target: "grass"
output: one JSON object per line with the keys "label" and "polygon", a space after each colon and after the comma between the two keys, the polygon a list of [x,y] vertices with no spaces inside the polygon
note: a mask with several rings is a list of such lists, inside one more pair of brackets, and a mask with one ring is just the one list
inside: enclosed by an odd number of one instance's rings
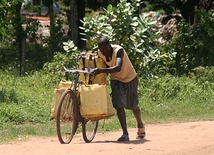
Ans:
{"label": "grass", "polygon": [[23,140],[33,136],[52,136],[56,135],[55,127],[53,123],[49,122],[48,123],[42,124],[37,123],[37,124],[28,123],[16,125],[12,124],[10,124],[4,127],[0,132],[1,137],[0,141],[0,145],[2,143],[12,142],[11,141]]}
{"label": "grass", "polygon": [[[57,139],[55,120],[50,120],[53,91],[55,87],[61,79],[57,80],[52,80],[48,75],[41,72],[36,72],[31,75],[23,77],[16,76],[10,73],[0,71],[0,138],[0,143],[5,143],[13,141],[25,139],[32,136],[55,136]],[[181,122],[195,121],[214,120],[214,81],[204,78],[190,77],[175,77],[167,74],[166,76],[155,79],[151,79],[151,81],[144,81],[140,79],[139,91],[140,101],[139,105],[142,113],[143,120],[146,124],[151,123],[158,123]],[[100,121],[98,132],[105,132],[114,131],[120,129],[119,122],[116,115],[114,116]],[[127,109],[126,113],[127,117],[127,123],[129,128],[136,127],[135,119],[133,113]]]}

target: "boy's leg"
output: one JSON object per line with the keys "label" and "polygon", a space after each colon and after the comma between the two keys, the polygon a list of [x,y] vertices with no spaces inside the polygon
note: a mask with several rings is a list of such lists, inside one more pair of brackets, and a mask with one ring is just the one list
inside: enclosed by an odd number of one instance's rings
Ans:
{"label": "boy's leg", "polygon": [[121,126],[123,131],[123,134],[127,134],[128,135],[127,127],[126,120],[126,116],[124,108],[121,108],[117,109],[117,115]]}
{"label": "boy's leg", "polygon": [[123,132],[123,135],[117,140],[120,141],[129,141],[128,133],[126,121],[126,116],[124,108],[121,108],[117,109],[117,115]]}
{"label": "boy's leg", "polygon": [[137,121],[137,128],[138,126],[137,137],[135,138],[139,139],[143,139],[145,136],[145,127],[142,121],[141,116],[140,110],[139,107],[137,109],[133,110],[133,112]]}
{"label": "boy's leg", "polygon": [[134,115],[137,121],[137,127],[140,128],[144,128],[144,127],[141,117],[141,113],[139,107],[137,109],[133,110]]}

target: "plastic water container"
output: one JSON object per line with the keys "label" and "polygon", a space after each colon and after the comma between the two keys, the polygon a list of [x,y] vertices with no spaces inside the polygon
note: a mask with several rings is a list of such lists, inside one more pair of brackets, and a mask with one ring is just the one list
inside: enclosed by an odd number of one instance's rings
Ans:
{"label": "plastic water container", "polygon": [[57,113],[60,100],[60,99],[62,95],[67,89],[71,87],[72,83],[72,82],[64,80],[61,80],[59,84],[54,90],[52,103],[51,112],[51,119],[56,119],[57,117]]}
{"label": "plastic water container", "polygon": [[[79,61],[79,69],[82,70],[84,68],[91,68],[89,69],[98,68],[106,68],[106,64],[105,64],[104,60],[103,60],[96,55],[93,55],[94,59],[93,60],[89,60],[89,57],[91,53],[89,53],[86,58],[80,58]],[[107,80],[107,73],[101,73],[94,76],[90,76],[90,82],[94,84],[100,84],[104,82],[105,84]],[[84,73],[80,73],[80,75],[79,80],[82,81],[86,81],[86,79]],[[83,63],[84,62],[86,63]]]}
{"label": "plastic water container", "polygon": [[82,116],[82,117],[87,118],[96,119],[100,119],[112,116],[113,114],[114,116],[114,110],[111,101],[109,93],[108,93],[106,85],[93,84],[91,85],[81,85],[79,86],[80,98],[80,112]]}

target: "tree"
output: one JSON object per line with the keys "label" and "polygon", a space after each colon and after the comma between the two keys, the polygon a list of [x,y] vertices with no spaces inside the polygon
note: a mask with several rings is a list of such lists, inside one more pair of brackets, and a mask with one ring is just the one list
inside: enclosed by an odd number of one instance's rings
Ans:
{"label": "tree", "polygon": [[207,11],[211,9],[213,6],[213,0],[152,0],[148,1],[147,0],[143,1],[148,3],[145,4],[154,5],[155,10],[163,9],[168,15],[171,14],[177,10],[179,10],[182,16],[190,25],[194,24],[195,21],[196,23],[196,14],[195,10],[196,6],[198,9],[206,9]]}
{"label": "tree", "polygon": [[161,73],[165,72],[167,67],[164,66],[173,55],[166,53],[162,53],[158,48],[156,42],[159,36],[155,29],[152,28],[154,23],[147,18],[143,18],[136,13],[140,4],[138,0],[132,0],[130,4],[127,0],[121,0],[114,8],[112,5],[108,5],[106,9],[104,9],[104,13],[93,17],[92,19],[88,17],[84,19],[84,25],[83,29],[85,29],[86,36],[87,40],[87,46],[90,50],[94,51],[98,51],[97,43],[98,39],[103,36],[107,36],[111,41],[113,43],[123,46],[129,56],[130,60],[133,64],[134,68],[137,70],[138,74],[144,77],[154,76],[157,73]]}
{"label": "tree", "polygon": [[[82,26],[83,23],[81,21],[85,16],[85,0],[66,0],[62,1],[64,5],[65,5],[65,9],[64,9],[66,13],[67,18],[69,25],[68,36],[74,43],[79,49],[84,48],[86,43],[85,42],[85,41],[81,39],[85,37],[81,35],[84,32],[78,27]],[[66,6],[70,6],[68,7],[66,7]]]}
{"label": "tree", "polygon": [[7,21],[6,15],[10,9],[6,2],[2,0],[0,2],[0,22],[1,20],[0,25],[0,37],[5,33],[5,29],[6,19]]}
{"label": "tree", "polygon": [[69,20],[70,26],[70,32],[71,40],[73,40],[74,44],[77,45],[78,37],[78,15],[77,4],[77,0],[71,0],[70,3],[70,16],[69,14],[70,18]]}
{"label": "tree", "polygon": [[20,11],[22,5],[22,1],[18,1],[13,5],[12,6],[12,12],[11,16],[13,21],[13,24],[12,22],[15,32],[16,42],[18,46],[18,48],[20,59],[20,75],[24,75],[26,71],[26,33],[24,31],[24,27],[23,29],[22,23]]}
{"label": "tree", "polygon": [[86,44],[87,43],[83,40],[85,37],[86,36],[82,35],[84,32],[85,31],[79,28],[83,26],[83,23],[81,22],[85,16],[85,0],[78,0],[77,8],[78,12],[78,33],[77,42],[78,42],[77,44],[78,48],[83,49],[81,48],[85,48]]}
{"label": "tree", "polygon": [[[3,3],[2,4],[3,8],[2,12],[4,17],[1,17],[2,20],[1,27],[2,40],[5,41],[6,39],[10,40],[9,45],[8,43],[8,48],[12,48],[16,50],[14,51],[17,51],[19,56],[18,61],[19,65],[15,65],[18,66],[19,66],[19,73],[21,76],[25,74],[26,70],[26,52],[27,42],[26,44],[27,33],[30,32],[32,33],[33,29],[29,28],[30,23],[28,23],[29,21],[22,17],[22,16],[20,13],[21,8],[23,1],[24,0],[17,0],[15,1],[9,0]],[[10,36],[10,38],[8,37],[6,36]],[[15,60],[17,60],[16,58],[15,56]],[[13,43],[12,41],[13,38]]]}
{"label": "tree", "polygon": [[55,52],[56,47],[55,49],[55,45],[56,46],[54,39],[55,39],[55,30],[54,32],[55,28],[55,23],[54,25],[55,20],[55,16],[53,10],[53,0],[49,0],[48,3],[48,12],[50,19],[50,51],[49,58],[52,58]]}

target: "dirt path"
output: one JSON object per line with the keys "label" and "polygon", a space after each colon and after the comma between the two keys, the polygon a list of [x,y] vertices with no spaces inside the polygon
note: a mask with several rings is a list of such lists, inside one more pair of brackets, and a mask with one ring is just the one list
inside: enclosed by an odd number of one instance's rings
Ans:
{"label": "dirt path", "polygon": [[80,134],[79,137],[75,137],[71,143],[67,145],[61,145],[56,137],[46,137],[42,138],[34,137],[26,141],[9,144],[0,145],[0,154],[3,155],[68,155],[116,155],[136,155],[140,154],[149,155],[214,155],[214,121],[205,121],[203,122],[175,123],[171,124],[167,124],[147,125],[146,130],[147,134],[144,140],[135,140],[136,129],[129,129],[130,138],[130,142],[122,143],[116,142],[116,139],[120,136],[121,132],[114,132],[98,133],[95,138],[91,143],[85,143]]}

